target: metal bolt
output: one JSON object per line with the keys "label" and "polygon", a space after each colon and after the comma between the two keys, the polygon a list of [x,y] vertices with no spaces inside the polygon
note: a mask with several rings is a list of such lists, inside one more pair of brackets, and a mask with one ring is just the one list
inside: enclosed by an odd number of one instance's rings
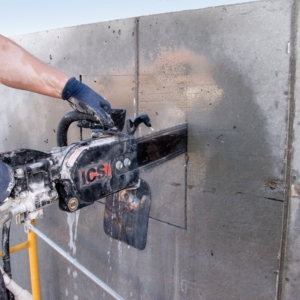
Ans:
{"label": "metal bolt", "polygon": [[129,167],[131,164],[131,160],[128,158],[127,157],[124,161],[124,165],[125,167]]}
{"label": "metal bolt", "polygon": [[23,177],[24,176],[24,172],[23,169],[19,168],[14,171],[16,171],[16,175],[20,177]]}
{"label": "metal bolt", "polygon": [[79,203],[77,199],[75,198],[71,198],[68,202],[68,207],[70,211],[75,211],[78,207]]}
{"label": "metal bolt", "polygon": [[121,161],[117,161],[116,164],[116,169],[120,171],[123,167],[123,163]]}

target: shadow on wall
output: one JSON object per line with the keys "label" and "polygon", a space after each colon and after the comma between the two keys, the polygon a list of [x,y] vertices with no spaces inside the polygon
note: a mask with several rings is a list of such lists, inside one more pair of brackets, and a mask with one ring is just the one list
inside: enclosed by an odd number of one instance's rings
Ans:
{"label": "shadow on wall", "polygon": [[[283,193],[282,188],[277,188],[275,179],[275,187],[268,184],[273,178],[275,162],[269,147],[265,118],[258,105],[249,82],[238,70],[237,66],[222,54],[215,59],[194,52],[185,48],[161,48],[155,57],[142,63],[140,82],[140,113],[149,113],[154,129],[161,129],[187,120],[189,127],[188,154],[187,209],[187,232],[183,236],[184,242],[180,241],[182,254],[180,261],[180,272],[177,283],[181,288],[183,279],[185,288],[181,289],[182,297],[188,299],[206,296],[225,296],[226,299],[244,293],[248,275],[257,287],[257,296],[275,295],[276,276],[270,276],[278,266],[277,255],[280,244],[281,219],[276,216],[281,216]],[[263,270],[261,276],[255,276],[258,269]],[[178,166],[178,172],[184,172],[184,166]],[[216,283],[220,288],[215,288]]]}
{"label": "shadow on wall", "polygon": [[[190,159],[188,167],[188,229],[189,241],[193,242],[190,248],[196,250],[194,259],[198,260],[202,271],[195,269],[187,274],[192,282],[200,282],[210,294],[228,299],[238,295],[255,295],[246,285],[249,278],[257,288],[256,293],[257,298],[276,295],[276,276],[272,270],[278,268],[277,254],[280,246],[281,224],[280,218],[282,209],[283,189],[267,185],[274,177],[274,160],[268,141],[265,118],[256,102],[251,86],[233,63],[221,54],[217,61],[211,61],[212,69],[205,72],[212,83],[207,85],[200,84],[193,87],[202,89],[201,93],[187,94],[187,117],[189,124],[189,153]],[[258,270],[262,270],[260,276],[256,276]],[[191,296],[196,296],[194,291],[190,290]],[[201,67],[196,71],[201,73]],[[217,282],[218,288],[214,289]]]}

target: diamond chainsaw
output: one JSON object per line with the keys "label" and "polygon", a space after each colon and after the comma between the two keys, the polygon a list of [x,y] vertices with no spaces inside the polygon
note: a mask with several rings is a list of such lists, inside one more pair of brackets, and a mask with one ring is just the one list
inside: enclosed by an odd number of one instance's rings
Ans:
{"label": "diamond chainsaw", "polygon": [[[43,214],[43,209],[58,199],[59,209],[69,212],[74,212],[93,203],[105,197],[104,226],[104,231],[111,237],[141,250],[146,247],[148,224],[151,202],[151,188],[148,183],[139,177],[139,173],[146,168],[152,168],[179,155],[184,154],[187,150],[187,124],[185,123],[155,132],[151,134],[136,138],[134,135],[140,123],[151,128],[150,118],[146,115],[141,115],[132,120],[126,118],[126,110],[116,109],[110,113],[116,127],[106,130],[91,116],[73,111],[65,115],[60,122],[57,131],[57,145],[50,153],[26,149],[20,149],[0,154],[0,159],[13,169],[14,185],[9,196],[0,208],[1,214],[0,219],[1,225],[16,215],[19,223],[25,223],[33,219],[40,218]],[[69,126],[75,121],[80,128],[90,128],[92,132],[91,138],[68,145],[67,136]]]}

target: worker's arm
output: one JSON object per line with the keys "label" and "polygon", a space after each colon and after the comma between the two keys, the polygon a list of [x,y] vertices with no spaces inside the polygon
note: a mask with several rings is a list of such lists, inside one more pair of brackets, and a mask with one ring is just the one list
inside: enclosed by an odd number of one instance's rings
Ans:
{"label": "worker's arm", "polygon": [[43,62],[36,58],[12,41],[4,36],[0,35],[0,83],[13,88],[25,90],[56,98],[62,98],[68,101],[74,109],[80,112],[92,115],[97,118],[104,127],[109,128],[114,125],[109,113],[111,109],[110,104],[102,97],[87,86],[63,72]]}
{"label": "worker's arm", "polygon": [[0,36],[0,82],[5,85],[13,88],[26,90],[56,98],[61,98],[63,89],[71,76],[41,61],[30,54],[11,40],[1,35]]}

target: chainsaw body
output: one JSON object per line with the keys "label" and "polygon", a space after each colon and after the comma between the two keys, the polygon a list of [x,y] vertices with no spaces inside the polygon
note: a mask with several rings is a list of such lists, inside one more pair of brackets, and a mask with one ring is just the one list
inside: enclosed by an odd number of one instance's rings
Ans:
{"label": "chainsaw body", "polygon": [[[150,187],[145,181],[139,178],[139,168],[148,164],[152,166],[160,160],[165,161],[168,157],[172,158],[186,151],[186,126],[173,129],[168,133],[164,131],[159,135],[155,134],[153,139],[149,138],[136,139],[133,134],[140,123],[151,126],[149,116],[143,115],[132,121],[127,121],[127,133],[122,133],[125,117],[124,110],[120,110],[112,115],[116,126],[115,130],[103,131],[89,116],[74,112],[63,118],[58,129],[58,147],[54,148],[50,153],[46,153],[34,150],[22,149],[0,154],[0,159],[5,163],[13,168],[15,184],[9,198],[11,216],[17,215],[20,223],[41,217],[43,213],[43,208],[58,200],[60,209],[69,212],[73,212],[89,205],[102,198],[106,198],[104,218],[104,231],[110,236],[127,244],[139,249],[145,249],[151,198]],[[79,121],[79,126],[93,129],[94,133],[92,138],[67,145],[67,133],[69,125],[75,121]]]}
{"label": "chainsaw body", "polygon": [[62,210],[69,211],[74,211],[87,205],[91,204],[95,201],[126,188],[137,184],[139,179],[139,172],[137,162],[137,145],[135,137],[119,133],[115,135],[101,138],[96,140],[92,139],[77,143],[73,147],[69,146],[62,162],[61,165],[58,165],[60,177],[56,182],[56,186],[59,197],[59,206]]}

